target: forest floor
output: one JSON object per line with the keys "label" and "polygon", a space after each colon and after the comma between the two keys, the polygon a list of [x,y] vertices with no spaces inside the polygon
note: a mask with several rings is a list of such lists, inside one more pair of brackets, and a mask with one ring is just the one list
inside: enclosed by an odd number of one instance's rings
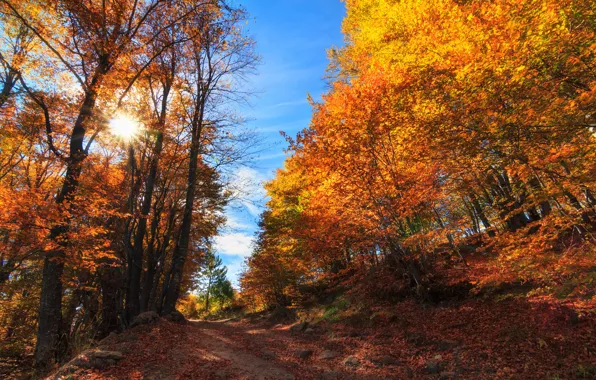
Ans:
{"label": "forest floor", "polygon": [[430,306],[408,301],[367,311],[336,322],[324,321],[306,326],[273,325],[264,315],[218,322],[188,321],[185,325],[162,320],[156,323],[138,326],[121,334],[111,336],[100,343],[99,349],[119,351],[124,355],[118,364],[99,370],[80,370],[76,373],[62,378],[91,379],[405,379],[409,378],[448,379],[596,379],[596,319],[591,305],[578,309],[552,299],[519,297],[512,293],[508,296],[468,299]]}

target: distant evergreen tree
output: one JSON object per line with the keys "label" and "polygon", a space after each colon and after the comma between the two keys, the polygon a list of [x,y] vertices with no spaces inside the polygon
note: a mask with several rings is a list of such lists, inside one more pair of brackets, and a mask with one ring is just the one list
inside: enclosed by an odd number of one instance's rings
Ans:
{"label": "distant evergreen tree", "polygon": [[234,290],[230,281],[226,279],[223,281],[217,282],[212,286],[211,293],[211,298],[217,301],[222,307],[226,301],[233,299],[234,295]]}
{"label": "distant evergreen tree", "polygon": [[227,271],[227,267],[223,265],[221,258],[216,256],[210,249],[206,254],[201,265],[200,270],[197,276],[197,288],[198,292],[205,300],[205,308],[206,312],[209,312],[210,302],[213,299],[222,303],[226,300],[233,298],[233,289],[230,281],[226,279]]}

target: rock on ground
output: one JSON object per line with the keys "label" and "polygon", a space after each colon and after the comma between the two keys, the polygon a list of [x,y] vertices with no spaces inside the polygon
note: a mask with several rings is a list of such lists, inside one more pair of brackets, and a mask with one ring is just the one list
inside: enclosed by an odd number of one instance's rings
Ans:
{"label": "rock on ground", "polygon": [[155,323],[155,322],[159,321],[160,317],[156,312],[152,311],[148,311],[140,314],[134,318],[130,326],[131,328],[139,325]]}
{"label": "rock on ground", "polygon": [[304,350],[299,350],[296,352],[296,356],[301,359],[306,359],[313,355],[313,350],[310,350],[306,349]]}
{"label": "rock on ground", "polygon": [[318,357],[319,359],[324,360],[330,360],[335,358],[339,356],[340,355],[339,352],[334,351],[330,350],[324,350]]}
{"label": "rock on ground", "polygon": [[356,367],[360,365],[360,360],[354,356],[350,356],[345,359],[344,358],[343,364],[347,366],[349,366]]}
{"label": "rock on ground", "polygon": [[393,357],[388,355],[383,355],[385,356],[376,357],[370,360],[375,364],[381,366],[392,366],[399,365],[400,361]]}
{"label": "rock on ground", "polygon": [[116,351],[88,350],[79,355],[58,370],[53,379],[61,379],[66,376],[75,372],[79,369],[98,369],[100,370],[110,366],[116,365],[119,361],[123,359],[123,353]]}
{"label": "rock on ground", "polygon": [[166,320],[177,323],[186,323],[187,321],[183,314],[180,312],[176,310],[174,311],[166,316],[165,317]]}
{"label": "rock on ground", "polygon": [[276,323],[280,323],[294,321],[296,318],[296,314],[294,310],[278,305],[266,318],[271,322]]}

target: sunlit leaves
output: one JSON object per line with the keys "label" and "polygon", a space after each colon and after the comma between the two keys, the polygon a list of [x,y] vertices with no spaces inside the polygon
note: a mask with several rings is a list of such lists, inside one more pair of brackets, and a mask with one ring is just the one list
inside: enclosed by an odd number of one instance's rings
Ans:
{"label": "sunlit leaves", "polygon": [[[312,123],[291,146],[295,153],[268,188],[273,199],[269,204],[271,216],[283,211],[295,195],[278,191],[296,176],[300,179],[292,192],[307,197],[297,221],[291,221],[283,231],[264,226],[263,238],[276,241],[292,238],[300,242],[301,256],[315,273],[328,273],[333,260],[344,261],[343,266],[391,255],[428,264],[428,254],[448,245],[452,251],[461,242],[488,234],[491,248],[500,252],[497,267],[513,276],[552,281],[553,272],[571,271],[572,266],[552,253],[574,244],[590,244],[596,213],[593,193],[596,187],[595,140],[589,128],[595,103],[594,45],[596,18],[591,2],[583,0],[493,1],[346,0],[347,14],[343,25],[346,47],[332,50],[330,71],[336,79],[320,104],[314,104]],[[249,264],[248,275],[259,259],[258,253]]]}

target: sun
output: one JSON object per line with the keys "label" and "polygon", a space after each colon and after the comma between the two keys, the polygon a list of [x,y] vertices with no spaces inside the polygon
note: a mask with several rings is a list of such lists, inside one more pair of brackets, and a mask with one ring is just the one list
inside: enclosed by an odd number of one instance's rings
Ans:
{"label": "sun", "polygon": [[139,130],[139,123],[135,120],[128,116],[124,115],[118,115],[110,120],[109,124],[112,134],[126,140],[130,140],[138,134]]}

